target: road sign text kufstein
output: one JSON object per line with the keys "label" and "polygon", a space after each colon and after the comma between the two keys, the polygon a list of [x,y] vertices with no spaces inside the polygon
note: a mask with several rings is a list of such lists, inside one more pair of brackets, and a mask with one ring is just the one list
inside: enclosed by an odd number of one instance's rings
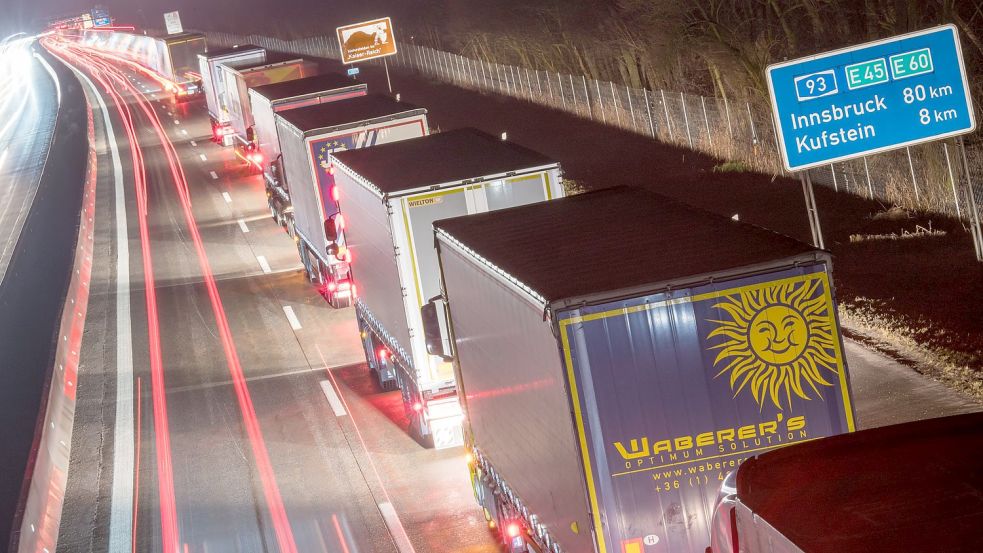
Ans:
{"label": "road sign text kufstein", "polygon": [[767,75],[778,140],[784,163],[789,170],[796,171],[911,145],[969,133],[976,128],[958,34],[954,26],[948,25],[770,66]]}

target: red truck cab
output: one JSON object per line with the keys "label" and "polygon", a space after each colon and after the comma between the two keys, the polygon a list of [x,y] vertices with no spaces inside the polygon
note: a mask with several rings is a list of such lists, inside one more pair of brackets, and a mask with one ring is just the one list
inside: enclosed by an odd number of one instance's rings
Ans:
{"label": "red truck cab", "polygon": [[983,412],[901,424],[821,439],[771,451],[744,462],[725,482],[713,519],[710,553],[881,552],[983,552]]}

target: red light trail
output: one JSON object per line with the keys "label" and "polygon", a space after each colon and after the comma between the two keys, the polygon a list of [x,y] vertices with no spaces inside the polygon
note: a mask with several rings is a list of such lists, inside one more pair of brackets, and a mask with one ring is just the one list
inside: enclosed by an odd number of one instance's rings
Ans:
{"label": "red light trail", "polygon": [[99,80],[113,98],[124,122],[135,163],[140,169],[135,176],[138,201],[140,205],[140,231],[143,250],[148,308],[148,324],[150,328],[152,381],[161,501],[162,532],[164,541],[164,551],[179,551],[169,437],[166,419],[166,402],[162,364],[160,357],[160,338],[147,220],[147,202],[144,164],[129,109],[116,90],[101,76],[103,72],[132,95],[160,140],[180,201],[206,286],[247,435],[250,441],[280,551],[284,553],[296,553],[297,549],[252,401],[218,289],[191,206],[190,196],[184,171],[176,152],[157,115],[146,99],[120,70],[75,47],[69,47],[79,60],[97,74]]}

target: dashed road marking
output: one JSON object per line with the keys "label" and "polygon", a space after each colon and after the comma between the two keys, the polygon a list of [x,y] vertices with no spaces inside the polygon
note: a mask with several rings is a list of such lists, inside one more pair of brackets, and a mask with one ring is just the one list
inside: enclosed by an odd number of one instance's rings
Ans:
{"label": "dashed road marking", "polygon": [[207,158],[205,154],[199,154],[199,159],[200,157],[201,161],[207,161]]}
{"label": "dashed road marking", "polygon": [[216,172],[214,171],[210,171],[210,175],[213,180],[217,180],[219,178]]}
{"label": "dashed road marking", "polygon": [[197,142],[193,140],[191,140],[190,143],[192,146],[193,147],[197,147]]}
{"label": "dashed road marking", "polygon": [[293,330],[298,330],[302,329],[300,322],[295,313],[292,306],[283,306],[284,313],[290,325]]}
{"label": "dashed road marking", "polygon": [[320,385],[333,411],[337,417],[345,416],[347,413],[339,397],[332,384],[329,380],[322,380]]}
{"label": "dashed road marking", "polygon": [[259,264],[264,273],[268,274],[272,272],[272,270],[265,256],[258,255],[256,257]]}
{"label": "dashed road marking", "polygon": [[225,201],[230,204],[232,203],[232,199],[228,192],[223,192],[222,195]]}
{"label": "dashed road marking", "polygon": [[245,220],[240,218],[239,220],[238,218],[238,224],[240,228],[243,233],[248,233],[249,229],[246,224]]}
{"label": "dashed road marking", "polygon": [[180,121],[176,119],[174,121],[174,125],[180,125]]}
{"label": "dashed road marking", "polygon": [[188,131],[185,129],[181,129],[180,131],[183,135],[187,136],[188,135]]}
{"label": "dashed road marking", "polygon": [[381,502],[379,506],[380,511],[395,543],[399,553],[416,553],[397,514],[392,504],[388,502]]}

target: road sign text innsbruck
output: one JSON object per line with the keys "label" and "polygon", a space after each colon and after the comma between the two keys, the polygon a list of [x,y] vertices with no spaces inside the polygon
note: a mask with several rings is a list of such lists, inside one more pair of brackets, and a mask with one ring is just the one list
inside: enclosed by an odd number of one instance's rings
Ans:
{"label": "road sign text innsbruck", "polygon": [[971,132],[976,128],[967,78],[956,27],[948,25],[769,66],[767,78],[783,161],[789,170],[794,171]]}

